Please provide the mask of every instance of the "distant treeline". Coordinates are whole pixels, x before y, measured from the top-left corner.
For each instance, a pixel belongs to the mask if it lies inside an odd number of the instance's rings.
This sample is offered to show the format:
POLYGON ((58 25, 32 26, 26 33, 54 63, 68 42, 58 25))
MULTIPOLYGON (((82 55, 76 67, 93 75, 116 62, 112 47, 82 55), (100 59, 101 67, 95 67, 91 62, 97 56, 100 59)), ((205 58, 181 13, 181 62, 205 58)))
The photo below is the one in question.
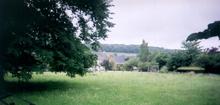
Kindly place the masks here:
MULTIPOLYGON (((100 52, 101 51, 110 52, 114 52, 129 53, 139 53, 140 45, 132 45, 116 44, 101 44, 100 52)), ((155 52, 170 53, 177 51, 172 49, 167 49, 159 47, 155 47, 149 46, 149 51, 153 53, 155 52)))

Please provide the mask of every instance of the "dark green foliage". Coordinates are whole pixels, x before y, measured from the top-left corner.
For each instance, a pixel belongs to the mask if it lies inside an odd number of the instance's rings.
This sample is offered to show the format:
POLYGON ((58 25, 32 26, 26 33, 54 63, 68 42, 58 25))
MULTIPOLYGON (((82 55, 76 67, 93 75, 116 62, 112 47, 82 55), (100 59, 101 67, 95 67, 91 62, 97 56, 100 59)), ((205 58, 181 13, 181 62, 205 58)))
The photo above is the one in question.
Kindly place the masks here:
POLYGON ((2 68, 0 66, 0 84, 3 82, 4 78, 4 72, 2 68))
POLYGON ((87 70, 90 67, 95 63, 97 57, 91 52, 91 49, 96 49, 99 43, 98 40, 106 37, 106 33, 108 32, 108 28, 114 25, 108 21, 110 13, 109 9, 107 9, 111 6, 109 0, 5 0, 1 0, 1 4, 3 4, 0 9, 4 11, 0 20, 2 28, 0 32, 2 41, 0 45, 4 45, 1 49, 0 58, 2 69, 13 74, 13 76, 17 77, 22 80, 26 80, 30 79, 33 71, 41 72, 45 71, 45 69, 56 72, 66 72, 68 76, 74 77, 76 73, 77 74, 83 75, 87 70))
MULTIPOLYGON (((195 61, 195 64, 204 68, 205 68, 206 72, 215 73, 220 73, 220 55, 218 51, 218 48, 212 48, 210 49, 209 49, 204 53, 200 55, 199 56, 195 61)), ((201 32, 195 33, 192 34, 188 36, 187 40, 190 41, 202 39, 206 39, 217 36, 220 40, 220 21, 216 21, 216 22, 209 24, 207 29, 201 32)))
POLYGON ((185 66, 189 66, 193 64, 197 58, 198 56, 201 52, 201 47, 199 46, 199 42, 195 41, 191 41, 193 42, 184 42, 182 43, 183 45, 184 50, 176 52, 177 53, 171 54, 171 56, 168 61, 167 64, 168 69, 172 71, 177 69, 178 67, 185 66))
POLYGON ((215 22, 208 25, 208 28, 201 32, 195 33, 192 34, 188 36, 187 41, 190 41, 202 39, 206 39, 217 36, 220 40, 220 21, 215 21, 215 22))
POLYGON ((168 70, 173 71, 177 69, 178 67, 185 66, 189 66, 191 63, 191 59, 189 58, 188 57, 185 52, 181 51, 177 52, 171 55, 167 63, 168 70))
POLYGON ((213 52, 213 50, 209 50, 209 51, 200 55, 196 61, 196 63, 197 65, 202 67, 206 69, 204 70, 209 73, 220 73, 220 53, 218 52, 213 52))
MULTIPOLYGON (((5 88, 4 83, 4 75, 3 70, 0 70, 0 93, 3 93, 5 88)), ((1 66, 0 69, 2 69, 1 66)))
POLYGON ((199 44, 201 43, 197 41, 192 41, 190 42, 184 42, 182 43, 183 47, 181 48, 184 48, 184 52, 186 56, 187 60, 188 58, 188 63, 193 64, 193 63, 197 58, 200 54, 201 52, 201 48, 199 44))
POLYGON ((159 64, 159 68, 160 68, 166 65, 169 58, 169 55, 164 53, 158 53, 155 58, 155 61, 159 64))

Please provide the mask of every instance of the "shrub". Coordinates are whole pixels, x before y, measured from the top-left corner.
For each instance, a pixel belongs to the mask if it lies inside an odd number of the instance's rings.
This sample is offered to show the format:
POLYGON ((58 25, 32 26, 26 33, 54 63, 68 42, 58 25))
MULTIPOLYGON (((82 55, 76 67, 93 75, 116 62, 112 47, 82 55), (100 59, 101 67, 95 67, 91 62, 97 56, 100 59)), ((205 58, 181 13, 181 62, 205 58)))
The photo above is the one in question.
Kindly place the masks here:
POLYGON ((157 55, 155 58, 155 61, 159 64, 159 68, 160 68, 166 65, 168 60, 168 55, 163 53, 160 53, 158 54, 157 55))
POLYGON ((101 67, 102 65, 105 69, 106 70, 114 70, 115 68, 115 63, 109 60, 105 60, 101 63, 101 67))
POLYGON ((139 62, 138 65, 138 69, 141 71, 148 71, 150 66, 150 63, 148 62, 139 62))
POLYGON ((168 69, 167 66, 163 66, 160 70, 159 72, 162 73, 168 73, 168 69))
POLYGON ((138 65, 138 69, 141 71, 150 71, 152 68, 153 67, 156 65, 159 65, 157 63, 153 62, 139 62, 138 65))
POLYGON ((185 49, 181 51, 179 51, 171 55, 170 59, 169 59, 167 64, 168 70, 172 70, 171 71, 175 70, 180 67, 183 66, 189 66, 193 64, 200 54, 201 52, 201 47, 199 45, 200 42, 194 41, 190 42, 183 42, 182 44, 183 46, 181 47, 185 49))
POLYGON ((211 73, 220 73, 220 53, 216 53, 212 54, 201 54, 196 61, 196 64, 206 69, 205 70, 205 71, 211 73))
POLYGON ((134 67, 137 67, 139 62, 139 59, 135 58, 133 58, 129 59, 126 63, 125 61, 124 68, 128 71, 132 71, 134 67))
POLYGON ((123 65, 118 64, 117 66, 116 64, 116 70, 119 71, 124 71, 124 69, 123 65))
POLYGON ((173 71, 177 69, 178 67, 185 66, 189 66, 192 62, 191 63, 192 59, 183 51, 178 51, 180 52, 177 52, 171 55, 172 56, 168 59, 167 66, 169 71, 173 71))

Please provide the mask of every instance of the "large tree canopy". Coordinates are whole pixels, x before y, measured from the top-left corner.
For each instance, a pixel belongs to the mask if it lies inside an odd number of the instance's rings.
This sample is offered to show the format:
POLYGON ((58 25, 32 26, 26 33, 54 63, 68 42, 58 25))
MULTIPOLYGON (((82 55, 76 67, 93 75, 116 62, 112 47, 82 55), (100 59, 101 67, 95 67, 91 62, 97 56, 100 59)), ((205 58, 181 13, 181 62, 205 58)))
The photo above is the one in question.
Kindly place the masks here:
POLYGON ((195 33, 192 34, 188 36, 187 41, 190 41, 202 39, 209 39, 207 38, 218 36, 220 40, 220 21, 216 21, 216 22, 209 24, 207 29, 201 32, 195 33))
POLYGON ((0 6, 1 12, 1 16, 0 21, 1 25, 0 34, 0 43, 1 47, 0 60, 1 72, 9 72, 20 79, 27 80, 31 78, 32 71, 38 71, 42 72, 46 70, 58 72, 62 71, 66 72, 70 76, 75 76, 75 74, 83 75, 89 67, 91 67, 96 62, 96 56, 92 53, 91 49, 96 49, 99 43, 98 40, 106 38, 106 33, 108 32, 108 28, 112 27, 113 23, 109 22, 111 12, 109 10, 110 5, 111 1, 109 0, 1 0, 0 6))

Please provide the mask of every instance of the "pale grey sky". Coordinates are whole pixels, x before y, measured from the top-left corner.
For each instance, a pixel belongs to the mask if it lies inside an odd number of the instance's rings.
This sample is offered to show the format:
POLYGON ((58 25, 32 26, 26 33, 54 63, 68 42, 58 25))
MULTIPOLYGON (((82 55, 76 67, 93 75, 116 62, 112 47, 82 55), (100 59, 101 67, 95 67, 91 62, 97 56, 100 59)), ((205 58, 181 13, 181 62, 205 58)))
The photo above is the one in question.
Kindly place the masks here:
MULTIPOLYGON (((114 28, 112 28, 110 33, 108 33, 108 38, 100 42, 111 44, 109 43, 120 44, 140 44, 142 41, 142 39, 146 40, 150 46, 155 46, 167 48, 177 49, 181 48, 181 43, 186 39, 189 34, 200 31, 206 29, 208 24, 218 20, 220 20, 220 0, 114 0, 113 3, 115 6, 110 10, 116 14, 112 15, 113 19, 112 21, 116 24, 114 28)), ((215 37, 201 42, 201 45, 206 47, 215 46, 220 46, 219 38, 215 37)))

